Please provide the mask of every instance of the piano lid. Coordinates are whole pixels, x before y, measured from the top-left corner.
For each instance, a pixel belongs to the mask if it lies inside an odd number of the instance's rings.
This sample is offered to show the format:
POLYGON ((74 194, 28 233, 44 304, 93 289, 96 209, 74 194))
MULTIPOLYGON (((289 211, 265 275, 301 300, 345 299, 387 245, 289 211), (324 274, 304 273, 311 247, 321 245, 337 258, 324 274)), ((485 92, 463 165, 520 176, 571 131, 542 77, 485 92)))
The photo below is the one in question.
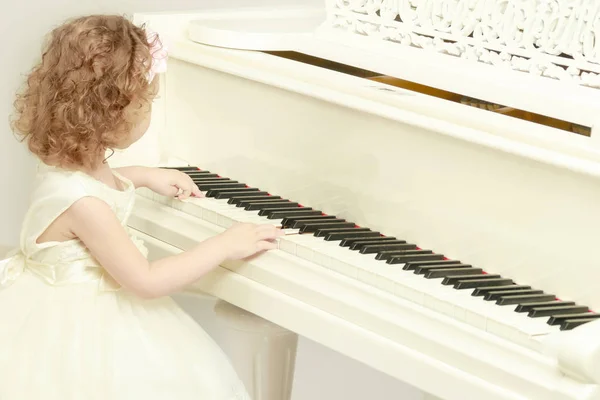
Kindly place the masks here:
POLYGON ((326 0, 320 7, 310 6, 282 9, 231 10, 227 13, 203 13, 189 21, 187 39, 199 43, 235 49, 266 51, 290 51, 341 63, 445 91, 591 128, 597 126, 600 103, 600 43, 595 40, 595 27, 600 19, 600 3, 592 0, 573 2, 568 0, 507 2, 502 0, 490 0, 441 2, 437 0, 390 0, 350 1, 326 0))
POLYGON ((188 27, 189 38, 194 41, 215 46, 236 49, 270 51, 282 51, 294 49, 300 37, 306 35, 311 35, 324 20, 325 14, 322 7, 308 7, 298 8, 294 7, 268 11, 261 9, 243 10, 229 14, 225 17, 220 13, 205 13, 196 19, 191 20, 188 27))

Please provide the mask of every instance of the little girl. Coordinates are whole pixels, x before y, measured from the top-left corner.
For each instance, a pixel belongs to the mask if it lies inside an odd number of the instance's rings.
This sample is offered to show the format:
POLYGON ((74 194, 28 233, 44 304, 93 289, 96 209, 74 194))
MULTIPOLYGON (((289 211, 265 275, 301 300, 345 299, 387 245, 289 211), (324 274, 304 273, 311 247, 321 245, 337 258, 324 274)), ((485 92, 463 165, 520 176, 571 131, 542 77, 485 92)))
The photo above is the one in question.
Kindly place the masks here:
POLYGON ((106 150, 128 147, 142 136, 149 125, 151 104, 158 85, 156 74, 164 69, 166 56, 158 37, 118 16, 91 16, 74 20, 54 30, 41 60, 28 77, 25 89, 17 98, 14 128, 41 162, 30 206, 24 220, 18 250, 0 263, 0 400, 229 400, 250 399, 226 357, 208 335, 167 296, 192 283, 226 260, 241 259, 275 247, 274 240, 282 233, 271 226, 238 225, 184 253, 149 263, 142 243, 128 232, 126 225, 134 203, 134 188, 145 186, 160 194, 183 198, 202 195, 188 176, 175 170, 133 167, 111 170, 105 159, 106 150))

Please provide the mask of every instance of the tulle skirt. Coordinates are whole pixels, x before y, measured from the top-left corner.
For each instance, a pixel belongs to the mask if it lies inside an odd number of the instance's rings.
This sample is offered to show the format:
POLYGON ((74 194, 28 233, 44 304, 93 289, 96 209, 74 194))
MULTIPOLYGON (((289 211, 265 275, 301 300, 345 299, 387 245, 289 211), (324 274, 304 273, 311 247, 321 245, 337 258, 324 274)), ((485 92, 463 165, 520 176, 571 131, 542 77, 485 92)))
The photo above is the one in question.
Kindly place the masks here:
POLYGON ((27 271, 8 287, 0 290, 0 400, 7 400, 246 400, 250 399, 224 353, 200 326, 193 320, 169 297, 149 300, 139 298, 123 290, 116 292, 98 291, 96 282, 52 287, 27 271))

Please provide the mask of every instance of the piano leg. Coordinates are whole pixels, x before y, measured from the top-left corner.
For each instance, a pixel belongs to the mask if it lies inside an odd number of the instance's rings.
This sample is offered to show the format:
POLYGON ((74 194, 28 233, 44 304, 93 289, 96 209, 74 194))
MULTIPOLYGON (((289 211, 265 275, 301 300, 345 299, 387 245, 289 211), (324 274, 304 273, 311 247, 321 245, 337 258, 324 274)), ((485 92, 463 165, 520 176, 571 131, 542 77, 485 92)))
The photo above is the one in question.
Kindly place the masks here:
POLYGON ((296 334, 244 310, 224 301, 220 300, 215 304, 215 312, 222 328, 222 336, 224 340, 222 346, 245 385, 253 400, 290 400, 292 391, 298 338, 296 334))

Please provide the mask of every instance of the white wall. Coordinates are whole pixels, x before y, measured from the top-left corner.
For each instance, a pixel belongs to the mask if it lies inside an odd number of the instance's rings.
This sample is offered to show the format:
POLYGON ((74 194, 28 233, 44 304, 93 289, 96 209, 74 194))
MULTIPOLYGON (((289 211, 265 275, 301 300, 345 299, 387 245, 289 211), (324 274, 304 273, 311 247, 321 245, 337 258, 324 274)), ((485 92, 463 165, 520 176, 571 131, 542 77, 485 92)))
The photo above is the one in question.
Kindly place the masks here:
MULTIPOLYGON (((221 7, 257 4, 251 0, 213 0, 209 2, 200 0, 24 0, 12 2, 8 6, 8 0, 2 2, 0 17, 0 36, 4 39, 0 67, 0 182, 2 186, 0 200, 0 244, 17 245, 21 221, 25 213, 34 170, 35 161, 27 152, 25 145, 18 142, 9 129, 8 119, 11 112, 14 93, 23 80, 23 76, 39 56, 44 34, 61 21, 72 16, 93 13, 132 13, 138 11, 150 11, 184 9, 207 7, 217 4, 221 7)), ((300 338, 298 361, 293 400, 416 400, 422 398, 419 392, 312 342, 300 338)), ((192 299, 185 299, 180 302, 210 333, 218 336, 210 304, 200 304, 192 299)), ((286 0, 261 0, 261 4, 275 5, 289 2, 286 0)))
POLYGON ((186 6, 191 7, 194 2, 190 0, 166 0, 162 1, 130 0, 126 1, 116 0, 97 1, 93 0, 24 0, 20 1, 3 1, 0 16, 0 34, 3 39, 3 45, 0 68, 0 181, 2 185, 2 200, 0 204, 0 243, 13 245, 17 243, 20 225, 27 206, 27 198, 31 185, 31 180, 34 169, 34 159, 28 155, 24 144, 19 143, 14 137, 9 128, 8 119, 11 113, 15 90, 22 84, 23 74, 28 71, 39 56, 44 34, 65 19, 80 14, 106 12, 123 12, 130 13, 140 8, 157 10, 166 5, 170 7, 186 6))

